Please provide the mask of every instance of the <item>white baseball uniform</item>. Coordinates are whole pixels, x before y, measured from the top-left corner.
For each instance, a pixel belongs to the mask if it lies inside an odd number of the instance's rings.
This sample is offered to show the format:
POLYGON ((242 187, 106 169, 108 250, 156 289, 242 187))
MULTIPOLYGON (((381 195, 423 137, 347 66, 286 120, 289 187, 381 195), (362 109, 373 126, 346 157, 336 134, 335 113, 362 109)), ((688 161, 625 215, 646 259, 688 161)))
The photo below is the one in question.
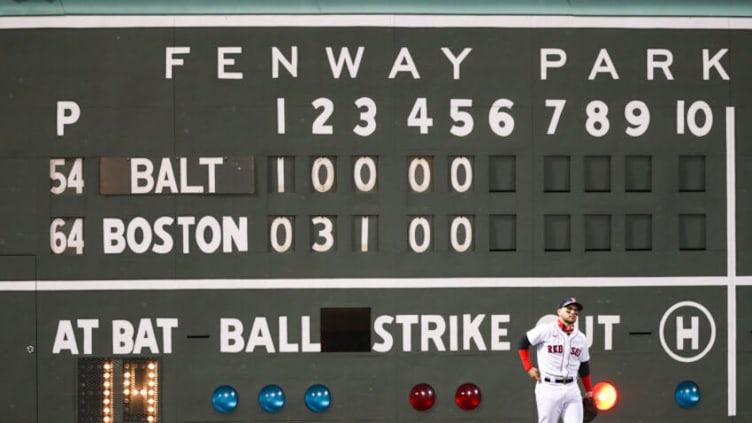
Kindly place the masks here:
POLYGON ((537 346, 537 366, 541 374, 541 381, 536 384, 535 391, 539 423, 558 423, 560 417, 564 423, 581 423, 583 419, 582 397, 577 383, 578 371, 582 362, 589 361, 588 342, 584 334, 576 328, 568 334, 559 327, 558 321, 538 326, 528 331, 526 335, 531 344, 537 346))

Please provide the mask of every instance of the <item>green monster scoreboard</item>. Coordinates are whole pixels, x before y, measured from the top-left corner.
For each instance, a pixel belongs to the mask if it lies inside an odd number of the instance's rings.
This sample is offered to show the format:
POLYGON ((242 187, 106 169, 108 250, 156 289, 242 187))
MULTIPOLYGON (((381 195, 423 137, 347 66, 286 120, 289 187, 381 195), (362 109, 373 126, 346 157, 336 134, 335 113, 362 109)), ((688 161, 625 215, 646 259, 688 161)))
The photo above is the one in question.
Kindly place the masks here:
POLYGON ((721 18, 601 18, 537 16, 261 15, 257 16, 85 16, 0 18, 0 359, 3 422, 124 423, 534 421, 534 384, 525 374, 517 354, 518 339, 538 322, 549 320, 561 298, 574 296, 586 306, 577 323, 589 339, 593 382, 607 382, 617 390, 616 405, 602 409, 598 422, 750 421, 752 408, 738 400, 752 396, 752 278, 752 209, 751 20, 721 18))

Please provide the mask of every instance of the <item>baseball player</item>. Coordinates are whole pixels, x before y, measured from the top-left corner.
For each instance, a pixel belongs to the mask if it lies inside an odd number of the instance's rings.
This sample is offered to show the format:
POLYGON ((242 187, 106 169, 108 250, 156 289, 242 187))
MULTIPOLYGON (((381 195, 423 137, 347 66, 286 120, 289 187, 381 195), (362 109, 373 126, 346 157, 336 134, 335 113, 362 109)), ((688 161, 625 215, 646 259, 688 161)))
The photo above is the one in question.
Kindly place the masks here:
POLYGON ((540 325, 530 330, 521 338, 518 351, 524 367, 530 377, 537 381, 535 391, 539 423, 558 423, 560 418, 563 423, 583 423, 583 398, 592 398, 592 391, 589 367, 589 357, 588 342, 585 336, 575 325, 577 318, 583 307, 573 296, 560 301, 556 310, 558 318, 555 322, 540 325), (529 347, 536 345, 538 369, 531 364, 529 347), (577 382, 577 373, 581 376, 585 394, 581 396, 577 382))

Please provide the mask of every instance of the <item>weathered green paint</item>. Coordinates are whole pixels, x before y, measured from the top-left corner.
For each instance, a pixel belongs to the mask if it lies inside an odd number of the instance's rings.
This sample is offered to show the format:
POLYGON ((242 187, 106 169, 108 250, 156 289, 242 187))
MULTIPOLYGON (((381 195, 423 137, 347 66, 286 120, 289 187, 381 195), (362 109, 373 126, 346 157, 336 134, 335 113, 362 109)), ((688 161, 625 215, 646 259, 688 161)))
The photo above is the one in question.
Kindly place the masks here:
POLYGON ((370 0, 349 1, 345 0, 219 0, 215 1, 197 0, 188 1, 112 0, 0 0, 0 15, 12 16, 35 15, 107 15, 128 14, 151 15, 232 14, 457 14, 480 15, 562 15, 585 16, 699 16, 744 17, 752 15, 752 3, 748 0, 698 1, 690 2, 679 0, 660 1, 580 0, 472 0, 464 1, 442 0, 370 0))

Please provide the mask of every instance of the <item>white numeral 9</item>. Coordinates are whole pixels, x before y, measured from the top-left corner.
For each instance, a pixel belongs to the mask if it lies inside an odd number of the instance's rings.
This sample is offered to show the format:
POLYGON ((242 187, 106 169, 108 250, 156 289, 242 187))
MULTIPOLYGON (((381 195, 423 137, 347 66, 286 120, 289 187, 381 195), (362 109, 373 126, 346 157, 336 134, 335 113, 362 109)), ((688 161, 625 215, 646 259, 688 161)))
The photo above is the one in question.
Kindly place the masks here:
POLYGON ((626 132, 629 136, 636 137, 640 136, 646 132, 650 123, 650 113, 648 107, 644 102, 637 100, 632 100, 625 107, 624 115, 628 123, 633 126, 627 128, 626 132))

